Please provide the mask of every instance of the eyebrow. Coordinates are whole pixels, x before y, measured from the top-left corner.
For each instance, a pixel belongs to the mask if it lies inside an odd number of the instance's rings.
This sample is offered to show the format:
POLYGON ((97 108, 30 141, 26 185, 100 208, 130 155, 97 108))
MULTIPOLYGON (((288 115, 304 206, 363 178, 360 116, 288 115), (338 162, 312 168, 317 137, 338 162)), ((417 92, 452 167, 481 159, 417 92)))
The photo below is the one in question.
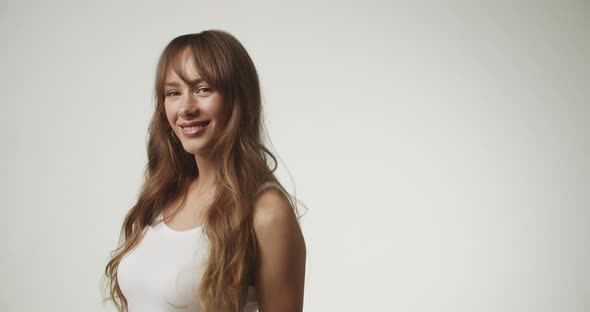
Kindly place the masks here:
MULTIPOLYGON (((204 79, 200 77, 195 79, 194 79, 190 81, 191 86, 192 85, 197 84, 204 81, 204 79)), ((165 84, 163 85, 167 86, 178 87, 179 85, 179 83, 175 82, 165 82, 165 84)))

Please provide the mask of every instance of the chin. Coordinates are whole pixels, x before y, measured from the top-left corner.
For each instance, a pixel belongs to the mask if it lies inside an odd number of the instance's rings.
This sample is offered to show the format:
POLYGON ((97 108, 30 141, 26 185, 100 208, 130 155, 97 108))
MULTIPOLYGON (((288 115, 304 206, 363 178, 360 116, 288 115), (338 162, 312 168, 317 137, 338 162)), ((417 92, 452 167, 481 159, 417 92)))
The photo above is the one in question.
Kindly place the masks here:
POLYGON ((205 150, 205 145, 203 144, 195 144, 195 142, 186 142, 182 144, 185 151, 191 154, 197 154, 205 150))

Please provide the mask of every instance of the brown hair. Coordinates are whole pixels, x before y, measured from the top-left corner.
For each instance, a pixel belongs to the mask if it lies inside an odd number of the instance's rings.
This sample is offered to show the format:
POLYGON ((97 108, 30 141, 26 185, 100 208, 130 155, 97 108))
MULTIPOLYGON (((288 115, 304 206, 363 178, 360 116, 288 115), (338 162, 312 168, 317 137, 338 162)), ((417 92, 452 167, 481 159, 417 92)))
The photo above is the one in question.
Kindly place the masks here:
MULTIPOLYGON (((121 237, 118 248, 111 252, 111 259, 106 266, 105 274, 109 281, 109 296, 119 311, 127 311, 127 301, 120 288, 117 278, 117 269, 122 258, 137 246, 143 237, 143 230, 146 226, 153 225, 159 213, 176 198, 183 197, 181 206, 185 202, 189 184, 199 173, 193 155, 185 151, 168 124, 164 107, 164 79, 169 65, 186 82, 190 81, 180 69, 181 54, 188 49, 194 58, 198 73, 215 89, 220 91, 230 114, 226 128, 216 137, 210 156, 219 160, 215 181, 217 193, 205 215, 204 231, 210 243, 208 263, 203 275, 200 288, 194 298, 199 301, 203 311, 217 311, 222 308, 232 311, 241 311, 245 303, 248 285, 254 284, 258 248, 252 223, 252 204, 257 187, 265 182, 271 181, 279 184, 284 192, 288 194, 274 175, 277 165, 276 157, 263 145, 261 134, 263 129, 261 94, 259 79, 254 65, 244 46, 232 35, 222 30, 207 30, 200 33, 182 35, 172 40, 163 50, 157 66, 155 86, 155 110, 148 130, 148 161, 145 171, 145 178, 138 200, 126 215, 121 230, 121 237), (271 158, 274 163, 272 168, 267 164, 271 158)), ((296 211, 296 199, 289 194, 288 201, 296 211)))

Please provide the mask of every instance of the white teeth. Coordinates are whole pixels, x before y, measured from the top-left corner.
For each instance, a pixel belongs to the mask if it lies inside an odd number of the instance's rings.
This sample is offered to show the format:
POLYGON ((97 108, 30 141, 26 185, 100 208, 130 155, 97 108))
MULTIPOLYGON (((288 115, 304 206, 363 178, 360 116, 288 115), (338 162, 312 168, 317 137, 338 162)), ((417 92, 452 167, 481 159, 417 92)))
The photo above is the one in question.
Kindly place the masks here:
POLYGON ((194 131, 200 128, 205 127, 209 124, 209 121, 205 121, 207 122, 203 122, 197 125, 189 126, 181 126, 182 129, 188 131, 194 131))
POLYGON ((201 127, 202 126, 192 126, 190 127, 183 127, 183 129, 188 130, 195 130, 201 127))

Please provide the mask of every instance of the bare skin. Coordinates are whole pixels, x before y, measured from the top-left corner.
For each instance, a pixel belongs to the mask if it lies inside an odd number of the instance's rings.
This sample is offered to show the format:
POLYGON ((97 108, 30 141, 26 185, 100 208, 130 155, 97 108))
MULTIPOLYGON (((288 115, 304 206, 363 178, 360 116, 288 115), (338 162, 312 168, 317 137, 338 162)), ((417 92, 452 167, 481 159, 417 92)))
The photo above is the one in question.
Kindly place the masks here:
POLYGON ((268 188, 261 192, 254 203, 254 227, 259 246, 259 262, 257 267, 256 280, 257 298, 260 312, 273 311, 297 312, 303 310, 305 268, 306 260, 306 247, 303 235, 293 209, 288 203, 284 195, 275 188, 268 188))
MULTIPOLYGON (((306 246, 302 232, 293 209, 280 191, 274 188, 269 188, 260 192, 257 196, 254 203, 253 220, 254 229, 259 246, 259 261, 256 268, 256 278, 255 283, 259 312, 273 311, 298 312, 303 311, 304 291, 304 283, 306 259, 306 246)), ((184 231, 202 225, 202 217, 201 212, 207 207, 195 196, 189 196, 186 203, 187 207, 166 223, 171 228, 178 231, 184 231)))
POLYGON ((164 211, 164 218, 169 217, 177 208, 181 211, 166 223, 169 227, 179 231, 191 229, 201 225, 205 222, 202 217, 204 212, 210 204, 213 195, 215 191, 214 186, 216 167, 216 162, 209 157, 211 145, 216 133, 221 132, 227 122, 228 112, 221 93, 210 86, 206 81, 202 80, 196 68, 193 57, 185 50, 182 55, 182 70, 194 83, 188 84, 177 75, 172 68, 168 68, 165 79, 165 99, 164 103, 167 119, 172 129, 186 151, 194 155, 199 176, 190 184, 186 201, 183 206, 179 208, 182 198, 178 198, 168 207, 164 211), (189 137, 184 134, 181 125, 185 122, 209 120, 210 122, 205 132, 197 137, 189 137))
POLYGON ((170 228, 176 231, 186 231, 200 226, 204 224, 204 214, 212 201, 214 192, 212 187, 201 189, 198 187, 199 179, 198 176, 190 185, 185 203, 179 208, 182 198, 180 197, 173 201, 170 205, 165 208, 163 213, 166 225, 170 228), (176 211, 177 208, 179 211, 175 216, 170 219, 166 219, 169 217, 176 211))
MULTIPOLYGON (((259 247, 258 262, 256 269, 256 292, 260 312, 273 311, 302 311, 303 305, 306 248, 303 236, 293 209, 284 195, 278 190, 271 187, 260 192, 255 199, 253 209, 253 225, 259 247)), ((185 204, 180 208, 180 212, 165 223, 172 229, 179 231, 189 230, 202 225, 204 221, 203 216, 215 192, 213 185, 216 163, 208 157, 207 151, 213 137, 213 133, 223 128, 227 119, 227 113, 224 108, 222 95, 202 81, 188 86, 172 71, 168 71, 166 78, 166 99, 165 104, 167 117, 171 127, 181 141, 185 150, 194 155, 199 174, 191 183, 185 204), (212 120, 204 134, 197 138, 191 138, 184 136, 180 124, 195 120, 212 120)), ((184 55, 183 70, 192 81, 198 81, 199 75, 191 57, 184 55)), ((182 198, 179 198, 164 210, 164 218, 169 217, 179 205, 182 198)))

